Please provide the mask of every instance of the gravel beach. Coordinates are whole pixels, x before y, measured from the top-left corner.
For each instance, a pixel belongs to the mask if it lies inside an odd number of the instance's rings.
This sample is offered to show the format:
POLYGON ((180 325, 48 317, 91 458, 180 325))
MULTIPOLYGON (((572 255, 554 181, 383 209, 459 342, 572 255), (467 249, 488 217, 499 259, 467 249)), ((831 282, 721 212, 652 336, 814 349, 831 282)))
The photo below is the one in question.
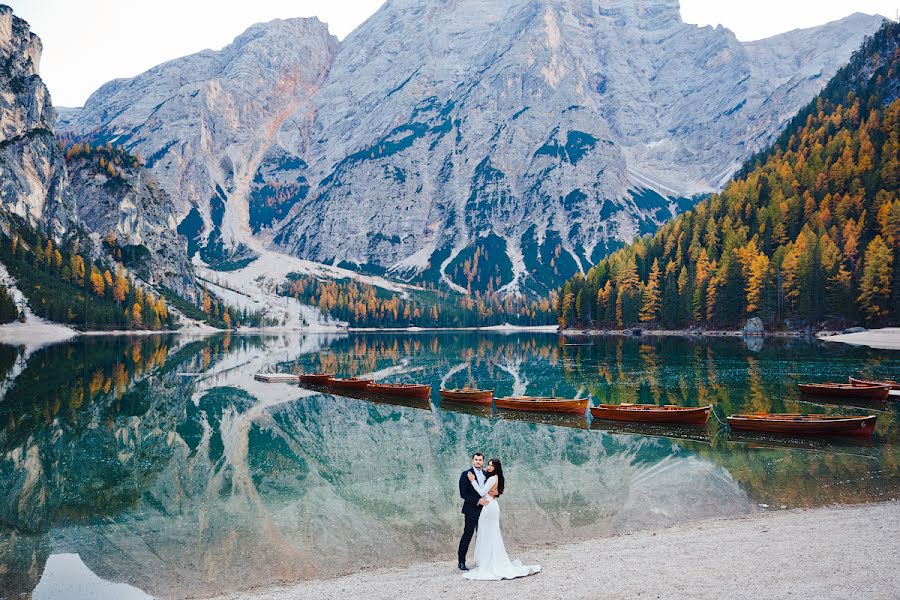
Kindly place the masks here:
POLYGON ((431 598, 454 599, 489 598, 493 600, 537 598, 543 600, 593 598, 616 599, 650 598, 655 599, 760 599, 801 598, 830 599, 895 599, 900 597, 900 501, 880 504, 830 507, 805 510, 764 510, 745 518, 708 520, 652 531, 643 531, 571 544, 509 549, 512 557, 543 565, 543 572, 527 578, 500 582, 474 582, 462 579, 455 566, 450 548, 447 560, 361 572, 326 580, 317 580, 215 597, 230 600, 254 600, 431 598))

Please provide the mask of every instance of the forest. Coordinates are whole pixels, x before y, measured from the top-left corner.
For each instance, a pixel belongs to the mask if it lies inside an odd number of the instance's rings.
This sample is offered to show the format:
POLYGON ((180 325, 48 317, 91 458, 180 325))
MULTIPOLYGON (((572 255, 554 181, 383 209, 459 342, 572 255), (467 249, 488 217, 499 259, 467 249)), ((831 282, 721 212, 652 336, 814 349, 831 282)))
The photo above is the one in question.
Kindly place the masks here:
POLYGON ((17 286, 29 300, 29 305, 38 316, 81 329, 169 329, 175 326, 176 320, 164 299, 136 284, 130 273, 122 265, 94 255, 87 240, 73 238, 56 243, 41 232, 22 223, 8 233, 0 233, 0 259, 17 282, 17 286))
POLYGON ((352 279, 324 280, 309 275, 291 274, 290 283, 281 290, 282 294, 292 297, 303 303, 317 306, 322 312, 356 327, 477 327, 508 324, 524 326, 552 324, 556 318, 555 293, 551 293, 549 298, 528 298, 521 296, 473 293, 466 295, 426 285, 419 288, 410 288, 406 296, 352 279))
POLYGON ((796 329, 855 324, 884 325, 900 320, 900 201, 897 190, 900 179, 900 78, 897 22, 886 22, 833 78, 818 97, 799 113, 771 147, 748 161, 721 193, 714 195, 647 236, 603 259, 584 276, 579 274, 565 283, 560 293, 558 320, 562 327, 624 328, 640 325, 669 328, 734 328, 750 317, 760 317, 769 329, 796 329))

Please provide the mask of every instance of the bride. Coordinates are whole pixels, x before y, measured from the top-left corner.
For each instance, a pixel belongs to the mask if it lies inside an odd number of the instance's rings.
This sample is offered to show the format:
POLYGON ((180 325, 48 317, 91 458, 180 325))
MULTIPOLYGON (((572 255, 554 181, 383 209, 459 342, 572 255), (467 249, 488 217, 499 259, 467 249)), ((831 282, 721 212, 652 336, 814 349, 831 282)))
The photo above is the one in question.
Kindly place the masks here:
POLYGON ((504 491, 505 482, 500 461, 495 458, 488 460, 486 472, 489 476, 483 485, 480 485, 474 475, 470 472, 468 477, 475 490, 483 497, 480 502, 483 506, 478 522, 474 556, 477 567, 464 573, 463 577, 474 580, 493 580, 510 579, 527 576, 539 572, 542 568, 538 565, 524 565, 518 560, 511 561, 507 554, 500 530, 500 508, 498 500, 489 494, 494 487, 500 496, 504 491))

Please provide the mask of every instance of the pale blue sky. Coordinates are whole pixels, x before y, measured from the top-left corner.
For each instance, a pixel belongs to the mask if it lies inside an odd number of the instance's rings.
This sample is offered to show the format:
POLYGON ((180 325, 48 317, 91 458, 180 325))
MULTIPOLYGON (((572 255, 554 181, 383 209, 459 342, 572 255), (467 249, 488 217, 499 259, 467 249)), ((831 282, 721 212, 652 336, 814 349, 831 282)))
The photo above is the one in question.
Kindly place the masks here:
MULTIPOLYGON (((328 23, 332 33, 342 38, 380 7, 384 0, 165 0, 141 1, 105 0, 5 0, 19 16, 26 18, 45 44, 41 72, 56 106, 79 106, 101 85, 112 78, 133 76, 161 62, 208 48, 220 49, 253 23, 279 18, 315 16, 328 23)), ((724 0, 681 0, 682 16, 686 22, 707 25, 721 24, 732 29, 741 40, 758 39, 800 27, 808 27, 840 18, 857 11, 894 17, 900 0, 757 0, 753 2, 724 0)))

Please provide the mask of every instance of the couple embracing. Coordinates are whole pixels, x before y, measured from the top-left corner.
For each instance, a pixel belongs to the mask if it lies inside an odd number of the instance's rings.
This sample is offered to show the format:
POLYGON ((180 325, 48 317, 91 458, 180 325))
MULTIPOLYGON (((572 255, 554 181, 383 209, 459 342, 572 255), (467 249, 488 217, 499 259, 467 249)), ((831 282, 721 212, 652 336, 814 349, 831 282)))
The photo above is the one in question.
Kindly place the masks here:
POLYGON ((540 571, 540 565, 524 565, 518 560, 511 561, 506 551, 500 528, 500 509, 498 498, 504 493, 505 481, 500 461, 494 457, 484 466, 484 456, 480 451, 472 455, 472 467, 461 474, 459 481, 459 492, 464 501, 462 512, 465 518, 464 532, 460 540, 458 552, 458 566, 465 578, 475 580, 493 580, 510 579, 527 576, 540 571), (476 568, 469 570, 465 563, 467 553, 472 537, 477 529, 477 534, 474 553, 476 568))

